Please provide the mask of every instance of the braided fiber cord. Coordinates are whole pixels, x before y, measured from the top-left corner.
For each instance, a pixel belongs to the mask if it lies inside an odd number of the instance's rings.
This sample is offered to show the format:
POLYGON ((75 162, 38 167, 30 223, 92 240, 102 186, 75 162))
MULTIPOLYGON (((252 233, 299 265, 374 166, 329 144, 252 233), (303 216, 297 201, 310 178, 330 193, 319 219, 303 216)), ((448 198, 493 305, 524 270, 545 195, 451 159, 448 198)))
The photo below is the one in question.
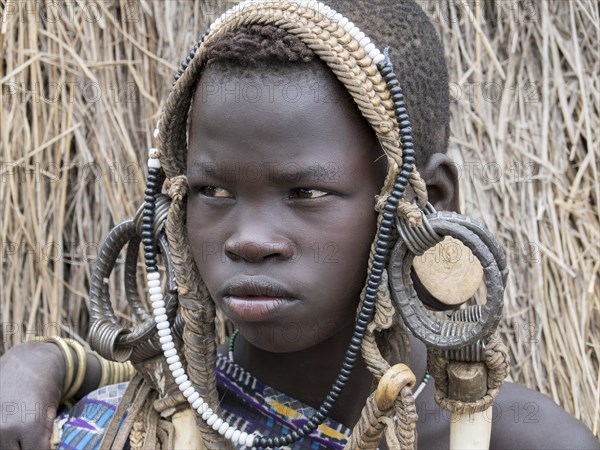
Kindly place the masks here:
POLYGON ((392 358, 396 358, 397 361, 410 361, 411 348, 409 332, 403 322, 399 319, 397 315, 394 315, 392 326, 388 329, 384 329, 378 332, 376 336, 376 343, 382 355, 387 361, 391 361, 392 358))
POLYGON ((377 342, 375 333, 391 329, 393 324, 395 311, 391 299, 387 285, 387 274, 385 271, 378 291, 378 295, 375 312, 372 320, 367 327, 367 331, 363 340, 361 348, 362 355, 368 368, 373 375, 377 383, 390 367, 390 364, 382 354, 377 342))
MULTIPOLYGON (((386 439, 390 449, 413 449, 416 441, 416 429, 417 415, 411 388, 406 386, 399 391, 390 408, 386 410, 381 410, 375 401, 374 393, 368 398, 367 403, 363 409, 359 421, 353 429, 352 437, 346 445, 345 449, 376 449, 381 439, 383 432, 386 431, 386 439), (398 422, 387 420, 393 412, 398 422)), ((387 274, 385 271, 378 292, 375 314, 367 329, 361 348, 363 358, 374 378, 378 383, 392 367, 381 353, 388 353, 388 358, 392 356, 387 345, 379 346, 375 333, 381 333, 385 331, 395 334, 400 334, 399 325, 395 320, 395 310, 391 300, 387 279, 387 274)), ((406 349, 409 344, 404 343, 406 349)))
MULTIPOLYGON (((215 376, 215 310, 193 260, 186 235, 184 209, 187 181, 183 174, 186 170, 186 132, 187 116, 195 87, 205 63, 204 47, 197 44, 195 54, 191 54, 164 107, 160 122, 159 143, 161 164, 170 181, 169 194, 173 201, 167 222, 167 233, 174 263, 180 303, 185 321, 184 336, 185 350, 190 380, 200 389, 200 393, 212 406, 217 404, 215 376)), ((392 100, 385 81, 362 47, 344 29, 324 15, 293 3, 285 2, 275 6, 271 4, 254 4, 225 20, 205 37, 206 41, 219 38, 221 34, 249 24, 274 25, 298 37, 325 62, 351 95, 363 115, 373 128, 388 159, 388 172, 375 209, 379 211, 378 224, 382 221, 383 207, 391 192, 402 161, 401 143, 392 100)), ((391 409, 379 412, 372 400, 368 400, 354 434, 351 448, 371 448, 370 444, 375 438, 370 433, 368 424, 378 423, 376 435, 380 437, 385 425, 393 424, 385 419, 393 409, 399 422, 394 422, 393 433, 388 430, 388 440, 394 448, 410 448, 414 446, 416 417, 411 389, 407 387, 400 391, 391 409)), ((382 283, 388 293, 378 296, 377 309, 386 312, 378 314, 363 346, 363 353, 367 353, 369 367, 379 380, 390 367, 379 351, 374 335, 375 329, 382 330, 391 328, 393 312, 386 283, 382 283)), ((399 202, 397 213, 416 226, 422 221, 419 206, 425 205, 427 198, 425 183, 415 169, 409 179, 417 196, 418 206, 404 201, 399 202)), ((228 448, 220 436, 199 419, 203 438, 208 448, 228 448)), ((372 244, 368 267, 372 267, 376 247, 372 244)), ((365 295, 364 288, 361 297, 361 305, 365 295)))
POLYGON ((173 442, 175 433, 174 428, 172 423, 159 417, 161 410, 157 408, 156 392, 151 392, 148 396, 142 410, 135 419, 129 437, 129 443, 131 450, 158 450, 162 449, 169 450, 174 448, 173 442))
POLYGON ((411 392, 415 382, 414 375, 407 366, 402 364, 391 367, 384 375, 376 391, 369 396, 360 417, 344 450, 373 450, 377 449, 384 431, 389 450, 407 450, 415 448, 416 440, 416 435, 415 431, 417 418, 414 399, 411 392))
POLYGON ((149 393, 141 412, 137 416, 134 421, 129 437, 129 441, 131 450, 151 450, 160 449, 161 447, 159 443, 157 434, 159 417, 151 406, 157 394, 155 391, 149 393))
MULTIPOLYGON (((216 410, 218 403, 218 396, 216 388, 216 374, 215 370, 217 349, 215 335, 215 308, 201 279, 190 249, 185 223, 185 197, 188 187, 186 175, 181 175, 168 180, 165 187, 172 201, 167 220, 166 228, 178 289, 179 301, 184 319, 184 329, 183 336, 185 357, 187 361, 188 374, 200 395, 216 410)), ((197 423, 201 429, 204 442, 208 449, 220 449, 233 448, 232 443, 224 439, 198 416, 197 423)))
POLYGON ((131 450, 141 450, 143 447, 143 443, 145 438, 144 427, 144 423, 140 414, 135 420, 130 435, 129 441, 131 450))
POLYGON ((375 402, 375 395, 373 392, 368 398, 366 404, 363 408, 360 419, 354 427, 350 438, 346 444, 344 450, 358 449, 365 450, 374 450, 378 446, 386 425, 379 419, 386 416, 380 411, 375 402))
POLYGON ((440 407, 450 412, 462 414, 470 414, 487 410, 492 404, 504 380, 508 374, 509 366, 508 351, 506 345, 496 336, 492 336, 486 345, 485 352, 485 364, 488 370, 487 383, 487 391, 484 397, 474 402, 465 402, 454 400, 448 398, 448 382, 447 369, 449 362, 443 352, 428 346, 428 370, 435 380, 436 391, 435 398, 440 407))

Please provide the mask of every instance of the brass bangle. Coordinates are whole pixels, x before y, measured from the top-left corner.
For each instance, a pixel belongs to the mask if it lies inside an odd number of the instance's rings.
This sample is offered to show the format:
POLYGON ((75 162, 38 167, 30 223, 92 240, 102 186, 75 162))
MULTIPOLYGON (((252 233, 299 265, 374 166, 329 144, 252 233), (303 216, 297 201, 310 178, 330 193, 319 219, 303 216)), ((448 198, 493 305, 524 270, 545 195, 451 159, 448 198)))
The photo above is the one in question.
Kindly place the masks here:
POLYGON ((100 362, 102 373, 102 374, 98 388, 100 388, 108 385, 110 383, 108 383, 111 377, 111 369, 109 361, 105 359, 99 355, 96 354, 100 362))
POLYGON ((57 336, 42 336, 36 338, 36 342, 45 342, 54 343, 60 350, 63 356, 65 364, 65 379, 63 384, 62 393, 63 399, 73 381, 74 375, 74 359, 71 351, 69 347, 61 337, 57 336))
POLYGON ((120 380, 117 382, 122 382, 129 381, 133 378, 136 372, 135 368, 134 367, 129 360, 128 362, 122 363, 122 372, 120 380))
POLYGON ((108 360, 107 363, 108 372, 106 382, 105 386, 106 385, 110 385, 114 384, 114 380, 116 375, 115 373, 117 369, 115 366, 113 361, 108 360))
POLYGON ((117 362, 111 362, 112 370, 112 379, 110 380, 110 384, 117 384, 125 381, 129 381, 133 376, 135 370, 129 361, 123 363, 117 362))
POLYGON ((135 369, 129 361, 123 363, 111 361, 104 358, 95 352, 86 348, 86 352, 94 355, 98 360, 100 364, 102 373, 98 388, 104 387, 122 382, 131 380, 135 374, 135 369))
POLYGON ((68 346, 75 351, 78 359, 77 372, 74 377, 73 381, 68 390, 64 395, 64 400, 68 400, 74 397, 75 395, 80 389, 84 381, 87 369, 87 362, 86 353, 84 348, 81 344, 76 341, 72 339, 66 339, 65 341, 68 346))
POLYGON ((116 384, 121 377, 121 375, 122 369, 121 364, 114 362, 111 363, 112 369, 112 377, 110 382, 111 386, 112 384, 116 384))
POLYGON ((87 355, 93 355, 97 360, 100 366, 101 373, 100 378, 100 380, 98 384, 94 389, 98 389, 102 386, 102 382, 104 371, 104 359, 100 355, 90 348, 89 347, 85 347, 86 356, 87 355))

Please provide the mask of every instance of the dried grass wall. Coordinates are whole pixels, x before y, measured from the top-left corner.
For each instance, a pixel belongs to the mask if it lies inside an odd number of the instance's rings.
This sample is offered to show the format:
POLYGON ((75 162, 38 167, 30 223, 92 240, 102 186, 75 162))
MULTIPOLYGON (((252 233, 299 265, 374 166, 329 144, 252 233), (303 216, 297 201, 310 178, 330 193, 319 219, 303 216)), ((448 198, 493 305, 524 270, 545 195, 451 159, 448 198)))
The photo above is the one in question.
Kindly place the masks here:
MULTIPOLYGON (((599 147, 599 9, 597 1, 532 0, 488 2, 438 0, 420 3, 438 27, 446 48, 453 101, 451 152, 461 173, 463 211, 485 222, 506 245, 512 269, 507 290, 506 318, 502 328, 513 355, 513 379, 545 392, 599 434, 600 400, 600 284, 598 280, 600 253, 598 151, 599 147)), ((150 134, 178 62, 222 6, 219 2, 162 1, 122 2, 1 1, 0 47, 2 51, 0 138, 1 181, 0 186, 2 261, 0 319, 2 330, 1 351, 36 334, 55 333, 85 335, 87 293, 90 268, 102 237, 117 222, 133 214, 142 199, 146 152, 150 134)))

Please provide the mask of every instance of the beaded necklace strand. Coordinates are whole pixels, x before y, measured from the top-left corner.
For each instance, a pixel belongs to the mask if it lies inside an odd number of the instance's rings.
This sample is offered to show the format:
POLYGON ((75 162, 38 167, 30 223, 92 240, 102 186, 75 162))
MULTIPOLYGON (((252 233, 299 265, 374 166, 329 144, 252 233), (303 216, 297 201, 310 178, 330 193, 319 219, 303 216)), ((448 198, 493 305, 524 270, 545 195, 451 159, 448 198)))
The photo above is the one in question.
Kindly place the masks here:
MULTIPOLYGON (((239 334, 239 330, 237 328, 232 334, 229 339, 228 344, 228 357, 231 362, 235 363, 233 352, 234 352, 235 343, 239 334)), ((430 379, 430 375, 427 370, 424 375, 423 380, 414 392, 413 397, 416 399, 426 387, 428 382, 430 379)))

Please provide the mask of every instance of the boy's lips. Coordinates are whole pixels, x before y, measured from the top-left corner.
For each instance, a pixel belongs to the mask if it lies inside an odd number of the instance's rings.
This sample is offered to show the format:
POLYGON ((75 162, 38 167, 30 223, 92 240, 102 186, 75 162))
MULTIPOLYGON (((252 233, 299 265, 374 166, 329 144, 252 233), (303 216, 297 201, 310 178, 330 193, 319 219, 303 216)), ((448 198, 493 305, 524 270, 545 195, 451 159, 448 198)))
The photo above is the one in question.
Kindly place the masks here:
POLYGON ((246 322, 255 322, 268 320, 272 320, 284 310, 293 304, 297 299, 285 286, 273 280, 261 277, 257 278, 244 278, 232 280, 226 284, 222 290, 221 298, 223 299, 224 305, 230 314, 230 319, 246 322))

